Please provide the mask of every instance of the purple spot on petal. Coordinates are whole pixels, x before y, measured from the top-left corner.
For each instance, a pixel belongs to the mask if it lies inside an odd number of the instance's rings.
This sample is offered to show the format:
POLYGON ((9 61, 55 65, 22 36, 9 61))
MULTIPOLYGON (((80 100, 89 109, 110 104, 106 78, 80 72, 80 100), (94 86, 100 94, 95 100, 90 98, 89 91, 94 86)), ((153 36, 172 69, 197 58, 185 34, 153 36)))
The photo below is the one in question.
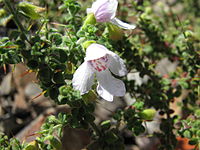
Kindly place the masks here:
POLYGON ((97 71, 100 72, 106 70, 108 67, 108 63, 107 65, 108 60, 107 55, 104 56, 98 59, 88 61, 89 63, 92 67, 93 68, 97 71))

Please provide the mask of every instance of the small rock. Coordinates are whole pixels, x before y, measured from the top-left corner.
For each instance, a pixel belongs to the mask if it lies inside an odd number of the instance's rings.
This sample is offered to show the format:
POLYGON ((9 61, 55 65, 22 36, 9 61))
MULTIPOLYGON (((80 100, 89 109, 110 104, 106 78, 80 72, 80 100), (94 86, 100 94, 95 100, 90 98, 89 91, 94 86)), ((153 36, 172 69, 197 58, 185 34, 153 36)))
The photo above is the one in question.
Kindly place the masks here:
POLYGON ((34 83, 28 83, 30 84, 26 85, 25 90, 25 96, 30 97, 36 96, 37 95, 41 93, 43 91, 39 88, 38 84, 34 83))

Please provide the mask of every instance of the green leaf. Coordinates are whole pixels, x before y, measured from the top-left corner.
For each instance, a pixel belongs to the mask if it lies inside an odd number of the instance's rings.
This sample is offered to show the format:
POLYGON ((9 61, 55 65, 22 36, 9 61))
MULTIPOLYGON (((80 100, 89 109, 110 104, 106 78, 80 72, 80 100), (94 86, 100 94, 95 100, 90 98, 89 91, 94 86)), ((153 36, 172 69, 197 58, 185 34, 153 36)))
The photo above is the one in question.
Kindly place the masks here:
POLYGON ((110 131, 106 133, 105 136, 105 142, 109 144, 112 144, 118 140, 118 136, 114 133, 110 131))
POLYGON ((62 150, 62 145, 61 141, 54 137, 51 139, 50 140, 50 144, 57 150, 62 150))
POLYGON ((200 117, 200 109, 196 109, 198 110, 195 110, 195 114, 199 119, 200 117))
POLYGON ((31 69, 37 69, 39 64, 38 65, 38 61, 36 60, 31 60, 27 62, 27 66, 31 69))
POLYGON ((144 102, 140 101, 138 101, 133 104, 133 105, 135 108, 140 110, 141 109, 144 107, 144 102))
POLYGON ((104 121, 100 124, 102 129, 104 130, 108 130, 111 126, 111 124, 110 120, 105 120, 107 121, 104 121))
POLYGON ((62 35, 59 33, 53 33, 52 35, 51 33, 50 40, 57 46, 61 44, 62 44, 62 35))
POLYGON ((31 142, 26 146, 24 150, 39 150, 38 145, 36 141, 32 141, 34 142, 31 142))
POLYGON ((54 87, 55 88, 49 88, 47 91, 50 98, 54 100, 58 98, 59 93, 58 88, 54 87))
POLYGON ((181 80, 177 83, 179 83, 183 89, 188 89, 189 87, 189 83, 188 85, 187 81, 183 80, 181 80))
POLYGON ((88 113, 87 112, 84 116, 85 121, 89 122, 93 122, 95 119, 95 118, 92 114, 88 113))
POLYGON ((192 135, 191 131, 187 130, 183 132, 184 137, 189 138, 189 140, 192 136, 192 135))
POLYGON ((189 142, 190 145, 194 145, 198 144, 198 138, 192 138, 189 142))
POLYGON ((54 83, 59 84, 65 83, 64 78, 62 72, 58 72, 54 73, 52 80, 54 83))

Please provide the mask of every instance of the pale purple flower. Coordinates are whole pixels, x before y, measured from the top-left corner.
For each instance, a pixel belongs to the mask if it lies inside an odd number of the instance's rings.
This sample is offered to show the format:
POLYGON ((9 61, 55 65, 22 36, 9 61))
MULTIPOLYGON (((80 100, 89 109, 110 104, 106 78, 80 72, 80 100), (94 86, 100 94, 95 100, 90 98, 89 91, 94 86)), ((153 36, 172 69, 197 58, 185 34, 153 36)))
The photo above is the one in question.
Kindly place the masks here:
POLYGON ((110 22, 124 29, 133 29, 137 26, 134 25, 131 25, 124 22, 123 22, 115 17, 116 15, 117 7, 118 5, 118 1, 116 0, 96 0, 92 5, 92 7, 87 9, 87 13, 90 14, 88 13, 93 13, 95 17, 97 22, 110 22))
POLYGON ((93 43, 87 48, 86 53, 85 61, 81 64, 74 74, 72 82, 74 89, 75 89, 80 91, 82 95, 88 92, 91 88, 94 82, 95 75, 98 82, 97 91, 98 94, 104 99, 108 101, 113 101, 113 97, 116 96, 124 96, 126 91, 124 83, 120 80, 112 76, 111 72, 116 75, 119 76, 123 76, 127 74, 127 71, 123 60, 116 54, 110 51, 105 47, 99 44, 93 43))

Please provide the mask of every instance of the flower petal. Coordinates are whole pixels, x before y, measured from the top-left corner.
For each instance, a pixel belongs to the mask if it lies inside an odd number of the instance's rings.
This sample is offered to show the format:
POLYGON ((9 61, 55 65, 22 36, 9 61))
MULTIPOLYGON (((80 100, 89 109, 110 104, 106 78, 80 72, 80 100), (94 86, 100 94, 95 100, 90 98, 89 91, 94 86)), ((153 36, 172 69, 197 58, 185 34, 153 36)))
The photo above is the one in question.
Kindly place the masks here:
POLYGON ((118 76, 125 76, 127 74, 127 70, 123 60, 116 54, 110 51, 108 52, 109 56, 109 68, 112 73, 118 76))
POLYGON ((81 64, 74 74, 73 77, 72 82, 73 88, 76 90, 78 90, 82 93, 80 94, 84 94, 86 93, 90 90, 92 85, 93 85, 94 77, 94 72, 90 66, 89 67, 88 62, 83 62, 85 63, 81 64))
POLYGON ((115 77, 112 76, 109 70, 104 70, 106 71, 96 72, 98 82, 97 93, 103 98, 108 101, 112 101, 113 99, 112 95, 113 96, 124 96, 126 91, 124 83, 120 80, 115 78, 115 77))
POLYGON ((129 30, 134 29, 136 28, 136 25, 133 24, 131 25, 127 23, 123 22, 120 20, 116 18, 114 18, 111 20, 111 24, 112 23, 124 29, 131 29, 129 30))
POLYGON ((106 55, 109 50, 105 47, 104 46, 99 44, 94 43, 89 46, 88 47, 86 50, 86 54, 85 61, 94 60, 102 57, 106 55))
POLYGON ((111 19, 115 18, 117 10, 118 5, 118 1, 116 0, 110 0, 110 2, 109 9, 113 11, 112 15, 113 14, 111 17, 111 19))
POLYGON ((99 7, 101 7, 103 5, 108 3, 108 0, 97 0, 95 2, 93 2, 92 7, 87 9, 87 13, 91 13, 92 12, 92 13, 96 13, 96 11, 98 11, 99 7), (90 11, 88 12, 88 10, 90 11), (90 10, 89 9, 90 9, 90 10))
POLYGON ((105 100, 111 102, 113 101, 113 97, 115 97, 111 94, 100 85, 98 83, 97 89, 97 93, 105 100))
POLYGON ((99 0, 95 1, 92 5, 92 8, 87 9, 87 13, 94 13, 95 17, 98 23, 99 22, 108 22, 113 18, 115 17, 117 9, 118 3, 118 1, 116 0, 99 0))
POLYGON ((87 8, 86 10, 87 14, 93 13, 93 12, 92 8, 87 8))

